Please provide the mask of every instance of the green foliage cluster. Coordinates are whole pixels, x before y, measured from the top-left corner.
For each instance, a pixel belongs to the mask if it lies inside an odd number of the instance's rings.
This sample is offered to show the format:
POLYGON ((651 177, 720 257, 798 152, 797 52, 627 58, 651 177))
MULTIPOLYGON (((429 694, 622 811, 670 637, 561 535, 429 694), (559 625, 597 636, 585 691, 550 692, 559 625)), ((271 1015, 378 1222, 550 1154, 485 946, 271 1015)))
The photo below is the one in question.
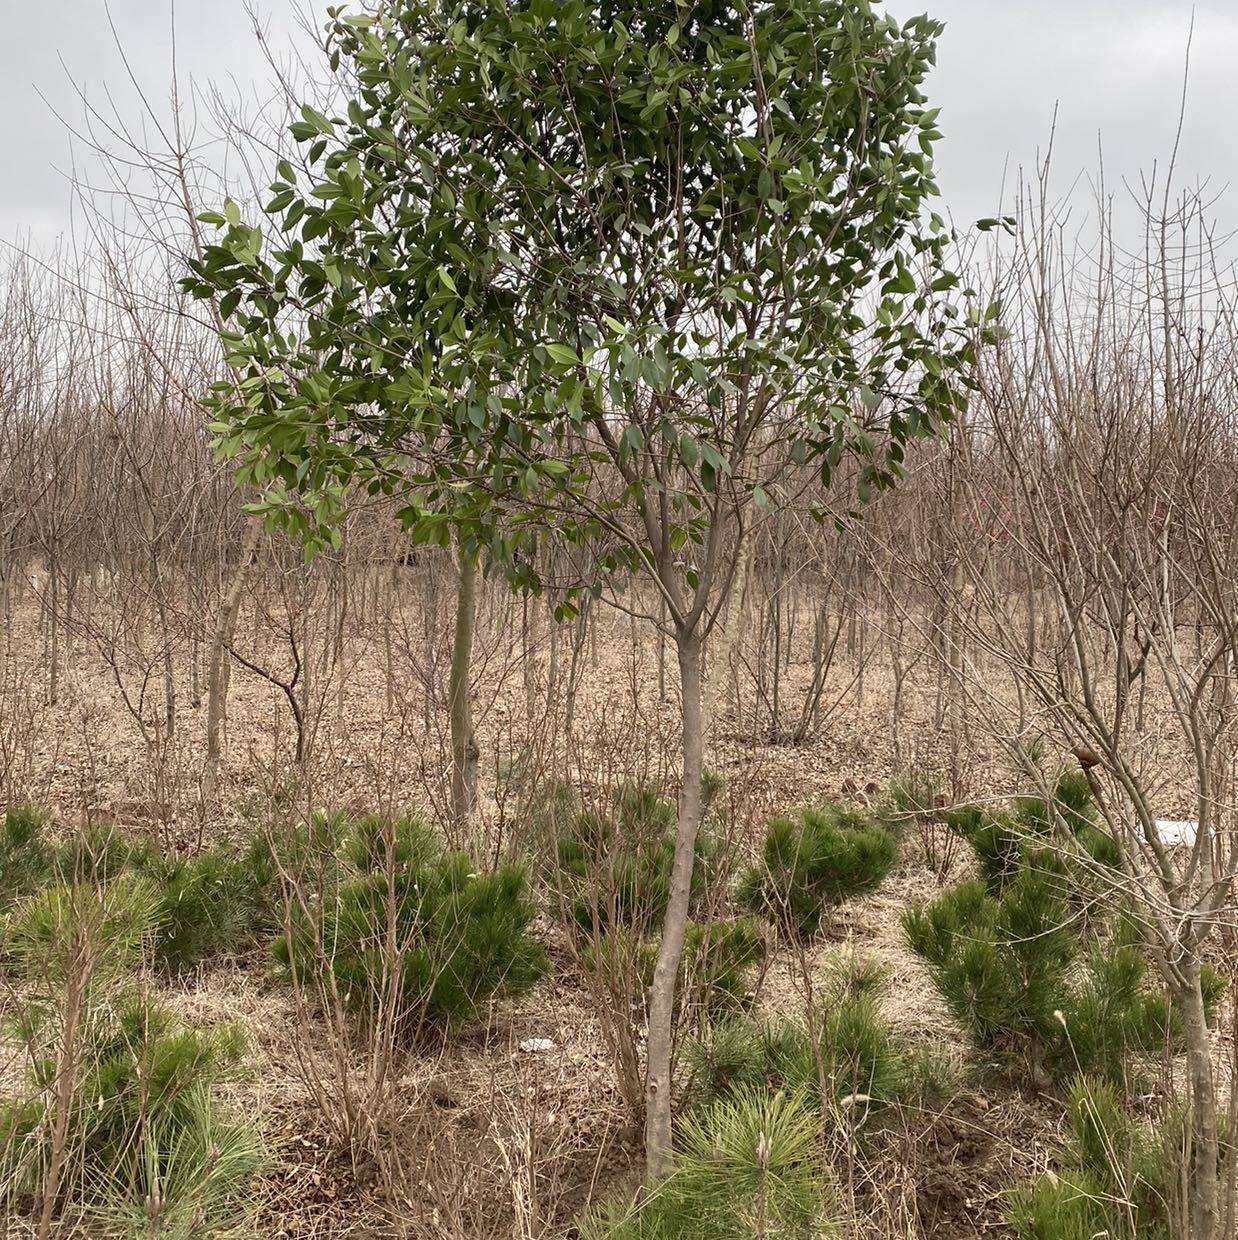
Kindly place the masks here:
POLYGON ((98 979, 107 979, 131 969, 148 950, 157 928, 160 912, 157 895, 148 881, 134 874, 124 874, 110 884, 76 883, 52 883, 39 887, 8 913, 5 923, 6 963, 23 977, 60 985, 75 971, 87 971, 98 979))
POLYGON ((834 1125, 850 1134, 877 1126, 900 1111, 942 1104, 955 1092, 957 1073, 949 1060, 934 1051, 914 1045, 895 1033, 880 1007, 882 976, 875 968, 864 966, 837 969, 818 1001, 819 1014, 813 1022, 788 1019, 764 1022, 738 1016, 718 1021, 686 1048, 690 1075, 689 1098, 696 1107, 745 1090, 776 1090, 801 1096, 834 1125))
POLYGON ((53 855, 44 833, 47 815, 34 805, 16 804, 6 807, 0 833, 0 912, 42 884, 52 869, 53 855))
MULTIPOLYGON (((707 925, 689 923, 681 963, 680 995, 682 1003, 694 1005, 699 1012, 710 1016, 722 1011, 736 1011, 747 1005, 750 997, 750 971, 764 960, 768 946, 761 926, 751 917, 713 921, 707 925)), ((656 953, 648 949, 646 986, 651 985, 656 953)))
MULTIPOLYGON (((581 955, 585 968, 605 970, 614 978, 629 970, 644 992, 651 986, 658 947, 656 934, 665 912, 672 872, 677 814, 675 805, 648 785, 626 784, 618 789, 607 812, 581 809, 575 792, 559 786, 547 802, 554 810, 554 856, 547 868, 551 904, 585 940, 581 955)), ((696 917, 687 927, 681 966, 679 1001, 707 1014, 739 1007, 748 999, 748 974, 765 956, 766 942, 759 923, 753 918, 718 919, 707 917, 704 905, 710 884, 720 880, 722 865, 717 832, 717 801, 723 782, 707 771, 702 788, 703 823, 696 840, 690 904, 696 917)))
POLYGON ((258 827, 250 835, 241 854, 241 873, 237 897, 243 922, 261 942, 268 942, 283 931, 290 907, 295 903, 289 888, 293 883, 304 885, 313 891, 329 890, 339 881, 342 849, 352 823, 350 815, 342 811, 316 811, 301 819, 286 819, 276 824, 258 827))
MULTIPOLYGON (((952 888, 929 905, 904 911, 903 925, 908 945, 921 957, 956 1020, 981 1052, 1003 1063, 1022 1062, 1036 1088, 1081 1071, 1122 1082, 1142 1059, 1181 1043, 1181 1017, 1149 972, 1139 928, 1119 910, 1089 905, 1098 866, 1105 865, 1110 843, 1097 826, 1086 783, 1068 775, 1059 781, 1053 798, 1020 798, 1009 811, 970 806, 949 812, 948 821, 971 845, 981 877, 952 888)), ((1206 1001, 1213 1006, 1222 991, 1219 976, 1209 969, 1205 977, 1206 1001)))
POLYGON ((1134 1122, 1124 1109, 1117 1089, 1104 1080, 1079 1076, 1070 1083, 1068 1099, 1069 1144, 1057 1169, 1011 1195, 1006 1212, 1016 1240, 1094 1240, 1095 1236, 1117 1240, 1170 1240, 1170 1205, 1176 1190, 1172 1144, 1164 1134, 1134 1122))
POLYGON ((523 868, 511 864, 481 873, 467 854, 441 851, 430 829, 415 816, 351 818, 338 815, 315 821, 296 840, 309 848, 339 839, 335 848, 323 858, 314 898, 297 897, 290 906, 290 929, 275 941, 275 955, 289 976, 296 980, 332 978, 351 1008, 369 1018, 384 1005, 402 1036, 429 1026, 470 1022, 489 999, 526 993, 547 970, 545 950, 528 935, 534 913, 523 868))
MULTIPOLYGON (((949 230, 925 208, 936 191, 931 158, 938 116, 920 93, 940 26, 921 16, 900 25, 863 0, 801 0, 773 9, 536 2, 466 10, 452 0, 384 0, 365 13, 334 13, 327 33, 332 64, 353 87, 338 117, 306 105, 290 130, 300 157, 279 160, 262 226, 245 220, 235 202, 200 217, 220 230, 183 285, 194 296, 219 298, 227 357, 241 381, 216 385, 217 447, 263 495, 260 508, 315 543, 333 540, 344 494, 358 486, 407 498, 401 515, 419 537, 447 543, 453 523, 522 584, 536 584, 537 557, 527 552, 551 510, 556 540, 605 536, 613 518, 596 512, 635 500, 581 499, 602 460, 631 480, 652 455, 691 493, 669 495, 673 550, 704 540, 703 495, 722 491, 734 456, 763 420, 796 405, 790 460, 813 464, 826 483, 845 455, 856 458, 860 500, 900 479, 906 443, 936 430, 963 406, 972 335, 953 304, 960 280, 945 264, 949 230), (581 434, 616 414, 613 433, 581 434)), ((646 568, 637 544, 608 538, 602 571, 646 568)))
POLYGON ((614 1202, 583 1224, 581 1240, 744 1240, 775 1236, 788 1240, 817 1240, 829 1232, 830 1190, 824 1176, 819 1119, 803 1095, 743 1087, 688 1116, 683 1122, 674 1172, 651 1193, 634 1201, 614 1202))
POLYGON ((881 803, 883 818, 895 829, 900 829, 908 822, 937 816, 942 795, 940 787, 934 776, 926 770, 910 770, 894 776, 889 780, 882 794, 881 803))
POLYGON ((195 1030, 131 981, 132 970, 148 955, 162 912, 156 889, 146 878, 122 872, 109 883, 48 884, 25 898, 9 915, 10 964, 30 986, 11 1023, 10 1033, 32 1052, 28 1089, 0 1103, 0 1141, 4 1162, 3 1193, 18 1206, 29 1203, 40 1189, 54 1134, 67 1037, 73 1044, 72 1090, 63 1118, 73 1172, 67 1205, 85 1219, 88 1235, 198 1237, 232 1234, 246 1222, 251 1181, 263 1158, 259 1137, 249 1125, 229 1119, 218 1104, 218 1087, 237 1071, 246 1045, 238 1027, 229 1024, 207 1031, 195 1030))
POLYGON ((753 912, 770 919, 792 938, 805 938, 819 934, 835 906, 877 889, 897 860, 898 844, 892 832, 872 814, 855 806, 823 805, 802 807, 794 817, 778 817, 769 822, 761 859, 741 880, 738 897, 741 904, 753 912))
POLYGON ((149 839, 132 837, 111 824, 94 824, 57 845, 46 839, 46 816, 27 807, 8 810, 0 838, 0 880, 8 880, 3 892, 9 901, 49 884, 108 884, 126 872, 146 878, 160 914, 153 923, 151 947, 153 962, 168 972, 182 972, 219 955, 253 948, 269 930, 257 914, 262 903, 269 900, 274 876, 263 871, 260 837, 256 836, 244 850, 225 843, 192 855, 172 855, 161 852, 149 839))
MULTIPOLYGON (((622 785, 615 793, 609 810, 578 809, 564 815, 565 793, 561 792, 556 802, 559 823, 548 878, 556 900, 581 929, 587 932, 623 927, 642 933, 659 928, 665 911, 671 879, 677 812, 674 804, 649 785, 634 783, 622 785)), ((716 845, 710 829, 709 813, 718 785, 712 779, 703 786, 702 808, 706 820, 698 833, 692 881, 692 906, 697 908, 711 876, 711 862, 716 856, 716 845)))
MULTIPOLYGON (((682 954, 677 999, 680 1009, 711 1017, 744 1009, 750 1000, 750 971, 765 958, 767 945, 762 925, 754 918, 737 918, 704 923, 688 922, 682 954)), ((620 982, 626 971, 645 993, 651 987, 659 948, 656 936, 639 936, 628 930, 618 929, 585 944, 581 955, 584 966, 620 982)))
POLYGON ((148 959, 166 971, 179 972, 216 956, 273 942, 276 958, 288 974, 308 978, 333 973, 355 1010, 371 1012, 393 982, 400 1023, 466 1021, 492 996, 524 993, 546 970, 545 952, 526 934, 534 914, 522 868, 511 866, 480 874, 466 854, 442 854, 431 831, 417 819, 354 818, 344 813, 315 813, 299 823, 258 829, 242 844, 225 843, 191 856, 170 856, 110 825, 92 827, 57 846, 44 839, 42 815, 23 810, 8 813, 0 843, 0 871, 8 870, 16 887, 36 892, 10 938, 9 950, 38 923, 47 925, 46 942, 54 945, 58 930, 94 899, 90 892, 141 890, 152 911, 144 930, 148 959))
POLYGON ((1033 865, 1043 870, 1059 872, 1077 894, 1085 896, 1095 888, 1086 880, 1091 873, 1118 866, 1117 846, 1100 825, 1087 778, 1081 771, 1065 771, 1057 778, 1050 796, 1029 795, 1016 798, 1009 809, 967 805, 943 811, 943 821, 970 844, 979 874, 988 887, 995 890, 1033 865))

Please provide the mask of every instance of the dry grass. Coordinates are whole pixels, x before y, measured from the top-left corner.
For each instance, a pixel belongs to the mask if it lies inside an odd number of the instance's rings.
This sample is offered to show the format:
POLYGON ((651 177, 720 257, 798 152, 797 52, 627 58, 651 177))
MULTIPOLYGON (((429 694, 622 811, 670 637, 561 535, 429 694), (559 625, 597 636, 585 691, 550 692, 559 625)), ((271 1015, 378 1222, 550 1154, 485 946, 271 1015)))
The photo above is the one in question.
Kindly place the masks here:
MULTIPOLYGON (((251 1033, 250 1070, 233 1091, 245 1113, 259 1117, 273 1157, 261 1191, 260 1230, 271 1237, 544 1237, 568 1234, 573 1216, 603 1188, 629 1180, 639 1155, 586 987, 550 923, 541 924, 556 970, 529 1000, 493 1009, 483 1029, 436 1052, 411 1055, 398 1076, 387 1166, 337 1147, 317 1116, 297 1068, 298 1056, 327 1053, 263 958, 230 964, 182 981, 171 997, 193 1021, 240 1020, 251 1033), (521 1051, 530 1038, 550 1039, 550 1050, 521 1051)), ((133 831, 158 830, 172 846, 190 846, 200 830, 195 771, 202 744, 202 712, 182 708, 169 762, 173 803, 153 804, 150 759, 112 681, 80 640, 72 648, 56 706, 42 701, 38 618, 29 605, 18 616, 0 682, 25 702, 19 748, 23 791, 54 810, 61 830, 89 821, 114 821, 133 831)), ((1052 1109, 993 1087, 965 1093, 940 1114, 914 1117, 870 1157, 836 1166, 841 1202, 856 1237, 961 1237, 999 1235, 1002 1190, 1046 1165, 1055 1127, 1052 1109)), ((419 685, 398 668, 394 710, 387 710, 387 667, 379 641, 351 635, 346 663, 324 687, 321 728, 299 793, 302 803, 360 808, 432 800, 447 771, 440 715, 424 730, 419 685)), ((892 683, 877 657, 866 668, 864 699, 846 694, 821 735, 797 747, 766 745, 734 718, 716 720, 708 763, 728 777, 740 847, 750 847, 765 816, 812 798, 868 795, 893 774, 892 683)), ((643 771, 668 780, 675 767, 677 712, 673 685, 660 700, 652 644, 634 651, 626 620, 603 612, 595 659, 586 656, 572 744, 559 750, 559 761, 578 771, 643 771)), ((888 972, 887 1010, 899 1032, 927 1043, 958 1049, 962 1041, 899 931, 899 909, 934 895, 944 877, 928 867, 913 833, 900 867, 878 894, 843 907, 823 953, 849 952, 881 962, 888 972)), ((206 824, 208 836, 264 810, 280 781, 290 734, 279 692, 234 667, 223 783, 227 811, 206 824)), ((543 721, 526 719, 524 683, 502 659, 498 681, 477 687, 483 778, 478 831, 487 848, 517 847, 494 767, 545 732, 543 721)), ((979 730, 965 740, 961 781, 970 796, 1000 795, 1014 785, 1001 742, 979 730)), ((934 682, 924 673, 905 688, 902 750, 930 762, 946 745, 933 726, 934 682)), ((793 1009, 797 992, 787 961, 778 957, 765 977, 760 1002, 770 1011, 793 1009)), ((793 665, 787 682, 792 694, 807 681, 808 668, 793 665)), ((1186 811, 1185 792, 1163 802, 1167 817, 1186 811)), ((501 600, 493 600, 485 622, 502 630, 501 600)), ((187 684, 190 672, 182 650, 176 674, 187 684)), ((537 654, 541 685, 547 673, 545 649, 537 654)))

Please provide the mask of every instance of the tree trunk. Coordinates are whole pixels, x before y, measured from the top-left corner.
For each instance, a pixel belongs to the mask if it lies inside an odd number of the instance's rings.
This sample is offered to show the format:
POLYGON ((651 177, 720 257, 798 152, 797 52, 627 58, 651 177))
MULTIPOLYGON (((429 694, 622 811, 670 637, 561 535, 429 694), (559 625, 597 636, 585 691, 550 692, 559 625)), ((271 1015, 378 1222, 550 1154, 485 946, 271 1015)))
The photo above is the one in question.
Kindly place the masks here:
POLYGON ((336 709, 336 732, 342 735, 344 728, 346 709, 346 693, 348 678, 345 667, 347 653, 346 636, 346 626, 350 601, 349 594, 349 563, 347 554, 348 546, 346 538, 342 545, 337 568, 338 585, 334 600, 336 609, 336 622, 334 648, 332 655, 332 670, 337 682, 336 709))
POLYGON ((1199 967, 1197 963, 1191 970, 1191 977, 1181 996, 1191 1103, 1192 1156, 1189 1181, 1191 1240, 1220 1240, 1220 1157, 1217 1102, 1205 1008, 1200 987, 1199 967))
POLYGON ((259 518, 251 518, 246 524, 242 537, 240 556, 234 575, 219 609, 209 657, 207 688, 206 755, 202 786, 202 801, 204 806, 210 805, 216 797, 221 747, 221 731, 226 714, 228 651, 233 639, 248 571, 256 553, 262 530, 259 518))
POLYGON ((951 578, 951 609, 948 652, 949 660, 948 707, 951 742, 951 792, 955 795, 962 786, 961 763, 961 752, 966 723, 962 708, 964 666, 962 645, 963 641, 962 614, 964 578, 963 562, 959 557, 953 568, 951 578))
POLYGON ((47 615, 48 625, 48 666, 49 670, 48 699, 50 705, 58 704, 60 663, 58 622, 59 614, 58 582, 59 578, 58 563, 53 543, 53 553, 49 559, 47 591, 50 595, 50 608, 47 615))
POLYGON ((40 1240, 46 1240, 50 1236, 66 1158, 67 1135, 73 1096, 78 1074, 78 1042, 86 981, 90 970, 88 961, 75 959, 69 968, 64 1001, 62 1032, 54 1082, 54 1109, 48 1165, 43 1179, 41 1207, 37 1234, 40 1240))
POLYGON ((591 610, 587 596, 582 605, 575 625, 571 646, 571 652, 565 700, 564 735, 570 744, 573 733, 576 700, 579 685, 581 657, 590 628, 591 610))
POLYGON ((734 581, 721 628, 711 646, 711 655, 704 710, 706 727, 716 719, 720 709, 725 703, 732 677, 731 664, 743 618, 743 610, 752 556, 752 540, 746 529, 742 538, 734 581))
POLYGON ((646 1086, 646 1155, 649 1178, 662 1178, 670 1171, 672 1158, 671 1136, 673 1019, 676 986, 688 919, 695 844, 700 821, 703 750, 701 640, 694 634, 677 634, 677 649, 681 683, 682 741, 682 779, 670 889, 659 950, 650 992, 646 1086))
POLYGON ((201 641, 196 627, 191 637, 190 653, 191 667, 190 704, 192 709, 197 711, 201 706, 201 641))
POLYGON ((162 579, 156 570, 155 584, 157 609, 160 621, 164 688, 164 725, 166 737, 170 738, 175 734, 176 712, 176 695, 173 656, 173 646, 167 601, 165 597, 162 579))
POLYGON ((452 758, 452 775, 451 788, 453 817, 457 827, 466 822, 470 814, 475 790, 479 754, 474 735, 471 712, 470 687, 471 648, 474 628, 477 562, 475 558, 461 549, 459 555, 459 571, 456 612, 449 686, 449 705, 452 758))
POLYGON ((667 611, 665 598, 661 598, 660 603, 658 632, 657 639, 657 663, 658 697, 659 702, 666 702, 666 644, 665 627, 667 611))

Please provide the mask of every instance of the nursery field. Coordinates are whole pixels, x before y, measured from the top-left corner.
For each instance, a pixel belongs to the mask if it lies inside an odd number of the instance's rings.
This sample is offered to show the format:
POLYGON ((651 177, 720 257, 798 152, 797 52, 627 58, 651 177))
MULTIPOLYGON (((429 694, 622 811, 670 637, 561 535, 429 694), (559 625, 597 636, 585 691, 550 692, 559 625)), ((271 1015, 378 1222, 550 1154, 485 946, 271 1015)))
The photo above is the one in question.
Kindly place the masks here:
MULTIPOLYGON (((480 765, 476 804, 467 829, 451 824, 445 799, 451 764, 441 685, 391 653, 385 634, 405 608, 428 609, 417 569, 404 568, 376 611, 349 616, 342 659, 324 667, 315 689, 315 741, 300 765, 290 762, 289 704, 280 689, 237 663, 231 688, 218 813, 203 818, 193 759, 202 749, 202 706, 181 708, 173 740, 152 748, 90 635, 117 606, 114 595, 85 593, 60 658, 58 701, 47 702, 46 622, 36 606, 37 575, 14 609, 4 660, 6 760, 25 793, 11 802, 1 858, 13 935, 23 892, 86 869, 112 884, 128 869, 151 877, 144 942, 126 965, 132 986, 204 1046, 190 1048, 195 1081, 208 1061, 212 1114, 246 1123, 254 1144, 240 1151, 235 1219, 267 1236, 569 1236, 602 1202, 625 1200, 640 1182, 641 965, 622 945, 600 965, 612 915, 635 931, 656 923, 652 881, 675 796, 679 700, 656 647, 616 614, 597 612, 579 652, 576 684, 551 683, 549 619, 531 644, 513 629, 507 592, 487 587, 479 600, 476 641, 485 658, 471 688, 480 765), (351 818, 418 816, 481 866, 520 865, 528 884, 522 934, 541 959, 527 980, 483 983, 463 1022, 402 1031, 383 1013, 360 1013, 310 974, 289 973, 284 943, 321 893, 340 895, 340 877, 315 861, 298 873, 297 824, 325 809, 351 818), (578 814, 576 801, 616 820, 618 833, 580 868, 556 842, 578 814), (637 789, 666 809, 613 810, 637 789), (37 818, 42 843, 34 849, 17 823, 37 818), (217 1065, 212 1038, 237 1040, 217 1065), (563 728, 567 694, 574 704, 570 737, 563 728)), ((984 869, 951 807, 969 802, 994 809, 1035 786, 1003 739, 977 723, 956 741, 940 711, 940 677, 927 662, 894 693, 878 616, 862 616, 869 643, 840 644, 829 670, 829 723, 805 741, 773 743, 750 718, 759 687, 741 676, 711 722, 708 766, 718 779, 710 822, 718 854, 695 913, 706 927, 752 926, 753 939, 730 961, 725 938, 715 944, 721 974, 700 979, 680 1048, 685 1114, 735 1029, 812 1028, 835 1056, 828 1124, 828 1188, 815 1209, 854 1236, 1011 1236, 1010 1196, 1059 1163, 1067 1138, 1057 1090, 968 1042, 967 1029, 908 940, 903 918, 984 869), (809 902, 814 919, 789 937, 776 908, 749 920, 742 878, 761 857, 768 823, 808 805, 888 827, 898 843, 875 884, 809 902)), ((236 644, 246 661, 268 667, 280 658, 273 603, 258 584, 238 615, 236 644)), ((41 957, 37 973, 5 989, 6 1016, 18 1031, 35 994, 62 985, 41 957)), ((28 1095, 32 1043, 10 1034, 4 1077, 13 1100, 28 1095)), ((797 703, 816 681, 809 643, 784 664, 786 700, 797 703)), ((190 643, 178 642, 172 677, 184 693, 194 679, 190 643)), ((1175 1066, 1154 1036, 1143 1090, 1175 1066)), ((450 607, 424 628, 430 648, 450 640, 450 607)), ((171 1221, 213 1206, 194 1187, 171 1221)), ((385 922, 380 902, 361 931, 371 949, 385 922)), ((1047 752, 1038 757, 1048 779, 1075 759, 1047 752)), ((758 645, 762 609, 751 605, 745 644, 758 645)), ((1232 1034, 1212 1035, 1219 1064, 1230 1062, 1232 1034)), ((129 1224, 103 1213, 84 1225, 122 1231, 129 1224)), ((1170 818, 1190 812, 1184 796, 1159 802, 1170 818)), ((404 926, 394 956, 412 951, 416 932, 404 926)), ((1149 735, 1163 722, 1158 702, 1147 706, 1149 735)), ((10 1234, 25 1234, 21 1209, 9 1215, 10 1234)), ((347 984, 375 984, 366 967, 347 984)))
MULTIPOLYGON (((1052 6, 954 4, 975 39, 1008 20, 1036 26, 974 99, 938 107, 940 19, 887 13, 883 0, 606 4, 585 0, 269 2, 298 28, 285 47, 259 3, 177 0, 164 78, 124 38, 154 39, 156 5, 99 3, 112 39, 98 88, 70 78, 69 231, 53 246, 0 242, 0 1234, 37 1240, 970 1240, 1237 1240, 1238 1185, 1238 285, 1214 175, 1187 128, 1186 86, 1167 161, 1059 182, 1051 155, 1094 123, 1066 122, 980 219, 944 196, 934 155, 953 116, 972 124, 975 185, 1015 167, 1000 149, 1026 98, 1099 34, 1116 73, 1077 69, 1123 124, 1145 127, 1151 52, 1163 72, 1165 32, 1139 4, 1092 25, 1052 6), (220 84, 181 67, 220 35, 228 2, 244 8, 267 79, 220 84), (204 38, 174 37, 186 9, 204 38)), ((1238 31, 1200 0, 1200 29, 1238 31)))
MULTIPOLYGON (((225 944, 171 979, 156 973, 151 983, 177 1013, 204 1031, 238 1021, 247 1035, 244 1059, 222 1089, 229 1105, 258 1120, 268 1155, 255 1186, 263 1235, 553 1235, 569 1226, 590 1201, 639 1179, 640 1135, 624 1102, 592 985, 554 912, 554 895, 542 890, 530 933, 546 948, 554 969, 525 995, 487 1007, 463 1039, 407 1050, 380 1091, 383 1150, 362 1150, 357 1164, 334 1130, 339 1091, 354 1089, 362 1106, 374 1070, 361 1035, 338 1048, 321 1016, 309 1017, 278 977, 269 943, 225 944), (356 1081, 321 1081, 341 1070, 356 1081), (400 1169, 376 1168, 375 1159, 391 1159, 400 1169)), ((67 655, 61 701, 30 706, 28 735, 9 724, 9 738, 56 841, 106 826, 184 856, 253 835, 301 807, 293 774, 274 776, 284 729, 280 691, 239 670, 231 694, 224 817, 200 830, 189 784, 180 804, 153 809, 151 758, 104 667, 80 649, 67 655)), ((930 1108, 910 1107, 874 1157, 846 1169, 842 1207, 872 1235, 963 1236, 1000 1233, 1002 1191, 1046 1165, 1054 1138, 1055 1115, 1013 1089, 966 1088, 960 1075, 930 1108)), ((724 780, 728 843, 739 859, 757 851, 766 819, 807 802, 857 804, 879 801, 893 773, 889 684, 870 667, 861 701, 852 687, 840 703, 828 733, 796 746, 761 745, 720 719, 710 764, 724 780)), ((814 972, 863 965, 883 970, 880 1006, 893 1034, 963 1070, 959 1033, 899 930, 900 910, 935 894, 970 868, 962 852, 935 825, 914 829, 882 888, 844 904, 808 956, 814 972)), ((386 710, 383 650, 358 640, 337 702, 334 687, 311 781, 317 803, 365 814, 378 807, 425 808, 427 780, 442 779, 450 755, 424 729, 414 684, 402 681, 395 713, 386 710)), ((629 780, 674 795, 675 686, 659 698, 655 652, 647 642, 634 650, 625 622, 602 616, 598 641, 584 659, 569 764, 601 799, 629 780)), ((528 832, 518 807, 504 804, 501 772, 538 742, 545 719, 526 719, 522 674, 477 686, 479 747, 486 756, 478 815, 483 848, 520 853, 504 836, 528 832)), ((747 980, 753 1013, 793 1014, 803 1001, 790 954, 776 947, 747 980)), ((35 685, 44 674, 34 609, 19 615, 8 657, 10 684, 35 685)), ((911 687, 901 728, 914 753, 937 750, 931 683, 911 687)), ((1016 782, 991 740, 979 739, 966 777, 989 798, 1016 782)), ((202 712, 185 711, 179 745, 192 752, 202 712)), ((23 1047, 10 1045, 9 1080, 20 1079, 23 1047)), ((841 689, 854 675, 846 663, 835 672, 841 689)), ((792 680, 807 681, 811 669, 796 664, 792 680)))

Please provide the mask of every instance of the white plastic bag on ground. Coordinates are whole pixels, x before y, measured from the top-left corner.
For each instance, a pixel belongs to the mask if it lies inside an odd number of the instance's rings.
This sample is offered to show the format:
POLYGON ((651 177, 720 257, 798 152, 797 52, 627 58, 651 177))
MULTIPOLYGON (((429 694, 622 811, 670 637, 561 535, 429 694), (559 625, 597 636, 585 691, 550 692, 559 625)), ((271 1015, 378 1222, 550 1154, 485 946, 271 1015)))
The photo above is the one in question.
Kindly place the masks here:
POLYGON ((1191 820, 1155 820, 1154 824, 1161 843, 1167 847, 1182 846, 1194 846, 1198 830, 1198 822, 1191 820))

